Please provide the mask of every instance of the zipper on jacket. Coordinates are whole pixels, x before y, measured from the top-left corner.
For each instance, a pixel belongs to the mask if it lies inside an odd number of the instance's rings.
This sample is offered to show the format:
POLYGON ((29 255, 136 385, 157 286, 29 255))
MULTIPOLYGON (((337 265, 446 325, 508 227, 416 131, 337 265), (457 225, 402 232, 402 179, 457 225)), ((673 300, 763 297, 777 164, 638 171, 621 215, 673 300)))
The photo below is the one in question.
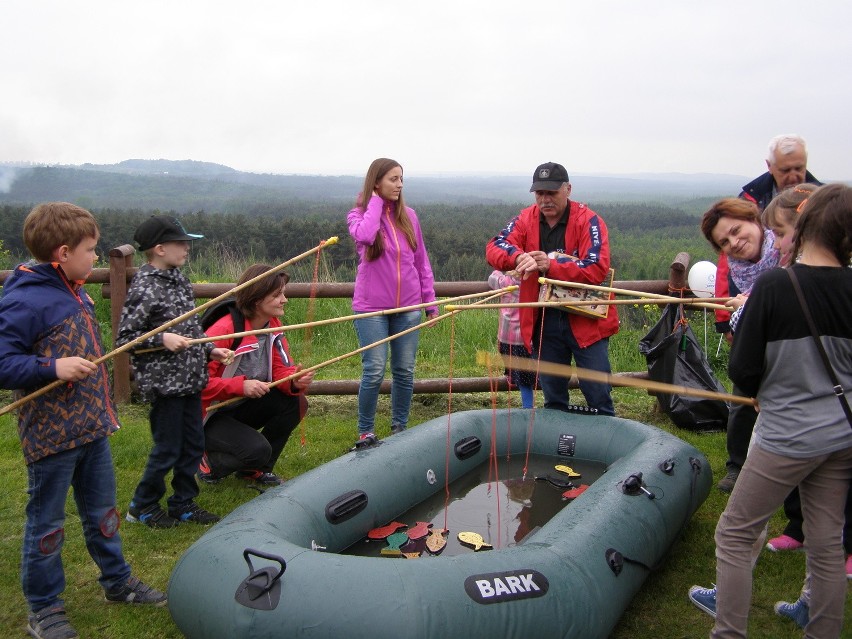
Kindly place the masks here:
POLYGON ((397 272, 396 289, 396 308, 400 307, 401 293, 401 253, 397 230, 393 222, 391 215, 391 207, 389 203, 385 210, 389 224, 393 232, 393 238, 397 249, 396 266, 397 272))

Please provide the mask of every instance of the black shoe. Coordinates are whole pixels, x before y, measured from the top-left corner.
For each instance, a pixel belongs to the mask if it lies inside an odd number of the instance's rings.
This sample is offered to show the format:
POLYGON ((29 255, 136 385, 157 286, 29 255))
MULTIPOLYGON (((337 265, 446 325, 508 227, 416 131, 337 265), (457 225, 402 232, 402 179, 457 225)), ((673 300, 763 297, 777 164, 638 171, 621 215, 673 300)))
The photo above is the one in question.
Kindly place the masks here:
POLYGON ((392 435, 401 433, 402 432, 406 430, 406 426, 396 425, 392 425, 391 428, 391 433, 392 435))
POLYGON ((27 632, 36 639, 74 639, 80 637, 68 620, 64 609, 60 606, 53 606, 55 607, 44 608, 37 612, 29 615, 28 621, 27 632))
POLYGON ((739 473, 739 469, 733 469, 728 471, 725 477, 717 483, 717 489, 726 493, 731 493, 738 478, 739 473))
POLYGON ((200 481, 207 484, 215 484, 221 481, 223 478, 216 475, 213 471, 206 452, 205 452, 199 465, 197 476, 200 481))
POLYGON ((143 509, 137 508, 133 502, 131 502, 126 517, 126 521, 134 523, 142 523, 152 528, 171 528, 178 525, 178 520, 170 516, 160 507, 159 503, 155 503, 143 509))
POLYGON ((209 512, 199 506, 194 502, 190 502, 187 505, 179 509, 169 509, 169 516, 180 522, 191 522, 203 525, 208 525, 216 522, 220 520, 219 516, 209 512))
POLYGON ((136 604, 145 604, 160 607, 167 605, 167 597, 164 593, 145 584, 135 577, 131 576, 123 585, 116 589, 105 591, 106 601, 136 604))
POLYGON ((266 472, 258 470, 253 471, 242 471, 239 476, 246 481, 251 481, 258 484, 268 486, 276 486, 284 483, 284 479, 271 472, 266 472))

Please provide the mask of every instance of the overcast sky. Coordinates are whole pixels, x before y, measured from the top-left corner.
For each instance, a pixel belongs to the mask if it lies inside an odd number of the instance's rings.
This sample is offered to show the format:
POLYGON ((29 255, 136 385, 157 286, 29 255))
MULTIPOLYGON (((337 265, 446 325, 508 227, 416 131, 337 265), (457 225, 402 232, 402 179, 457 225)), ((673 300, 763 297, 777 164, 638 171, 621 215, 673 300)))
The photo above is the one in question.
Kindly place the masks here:
POLYGON ((811 170, 823 180, 852 179, 852 84, 850 80, 852 1, 829 0, 806 3, 783 0, 549 0, 403 0, 123 1, 3 0, 0 47, 0 160, 71 164, 116 162, 131 158, 210 161, 253 172, 362 175, 374 157, 392 157, 402 163, 408 176, 436 172, 531 174, 536 165, 549 160, 564 163, 570 173, 707 172, 755 176, 764 171, 767 141, 777 133, 798 133, 808 140, 811 170))

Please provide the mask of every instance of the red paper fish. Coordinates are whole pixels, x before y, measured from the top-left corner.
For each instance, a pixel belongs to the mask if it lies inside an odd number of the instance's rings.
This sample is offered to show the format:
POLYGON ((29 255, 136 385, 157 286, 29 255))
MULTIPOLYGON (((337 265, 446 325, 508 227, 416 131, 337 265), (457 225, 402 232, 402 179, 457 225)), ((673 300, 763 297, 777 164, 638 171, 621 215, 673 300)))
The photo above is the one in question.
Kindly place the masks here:
POLYGON ((429 529, 434 525, 429 522, 416 522, 415 526, 410 528, 408 531, 408 537, 413 540, 420 539, 427 536, 429 533, 429 529))
POLYGON ((374 540, 386 538, 401 528, 407 528, 406 524, 394 521, 385 526, 373 529, 368 532, 367 537, 374 540))
POLYGON ((573 499, 577 497, 587 490, 590 485, 582 484, 575 488, 566 491, 562 494, 563 498, 569 499, 573 499))

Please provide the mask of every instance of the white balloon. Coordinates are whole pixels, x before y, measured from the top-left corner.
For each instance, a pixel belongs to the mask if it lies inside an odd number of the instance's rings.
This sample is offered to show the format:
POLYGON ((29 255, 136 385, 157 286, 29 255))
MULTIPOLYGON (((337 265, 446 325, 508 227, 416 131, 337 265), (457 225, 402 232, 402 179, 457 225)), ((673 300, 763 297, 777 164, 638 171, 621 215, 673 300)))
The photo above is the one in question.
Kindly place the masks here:
POLYGON ((716 273, 717 269, 716 265, 708 261, 699 261, 690 268, 688 275, 688 284, 694 295, 701 298, 708 298, 714 296, 715 287, 716 273))

